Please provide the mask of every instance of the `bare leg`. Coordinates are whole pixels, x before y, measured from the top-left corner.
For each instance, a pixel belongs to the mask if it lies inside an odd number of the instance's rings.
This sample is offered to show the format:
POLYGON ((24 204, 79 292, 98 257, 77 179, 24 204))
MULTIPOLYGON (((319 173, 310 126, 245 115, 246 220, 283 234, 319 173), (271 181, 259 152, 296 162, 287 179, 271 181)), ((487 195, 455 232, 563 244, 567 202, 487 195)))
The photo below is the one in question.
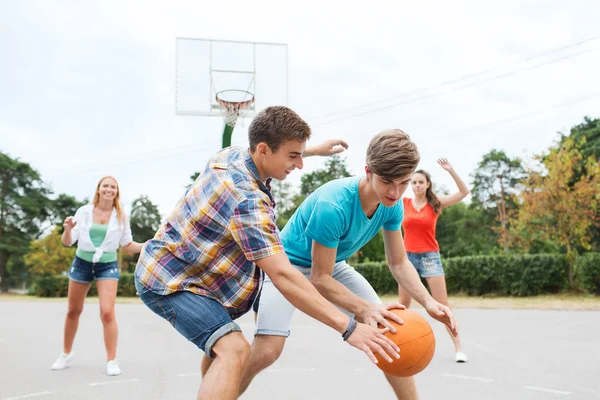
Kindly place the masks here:
POLYGON ((203 363, 203 367, 209 365, 203 377, 197 399, 200 400, 211 400, 215 399, 224 400, 234 400, 238 398, 241 378, 250 355, 250 347, 243 335, 239 332, 231 332, 218 340, 213 347, 212 350, 215 356, 211 363, 203 363))
POLYGON ((388 374, 384 374, 386 378, 392 387, 397 398, 403 400, 417 400, 418 396, 415 382, 413 377, 398 377, 388 374))
POLYGON ((97 280, 96 282, 100 305, 100 315, 104 330, 104 339, 108 361, 114 360, 116 358, 116 354, 118 335, 118 329, 115 314, 115 302, 117 291, 118 281, 114 280, 97 280))
MULTIPOLYGON (((432 297, 440 303, 449 306, 446 286, 445 275, 430 277, 426 278, 429 288, 430 288, 432 297)), ((454 336, 448 328, 446 328, 454 344, 456 352, 462 352, 460 338, 459 336, 454 336)))
POLYGON ((201 366, 201 372, 203 377, 205 376, 208 370, 212 364, 213 360, 211 359, 205 354, 202 359, 201 366))
POLYGON ((67 355, 71 353, 74 340, 78 327, 80 316, 83 310, 84 302, 87 293, 90 287, 90 284, 75 282, 69 279, 68 294, 68 310, 64 326, 63 352, 67 355))
POLYGON ((253 379, 256 375, 274 363, 278 359, 284 348, 286 337, 269 335, 256 335, 252 344, 250 357, 240 385, 240 395, 246 390, 253 379))

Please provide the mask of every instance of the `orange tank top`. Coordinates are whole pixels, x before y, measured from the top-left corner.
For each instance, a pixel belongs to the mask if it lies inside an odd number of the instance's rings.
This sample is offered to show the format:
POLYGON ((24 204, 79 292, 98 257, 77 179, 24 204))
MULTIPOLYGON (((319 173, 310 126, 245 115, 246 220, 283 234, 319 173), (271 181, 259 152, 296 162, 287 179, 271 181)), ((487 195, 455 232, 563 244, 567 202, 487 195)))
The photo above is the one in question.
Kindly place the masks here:
POLYGON ((404 216, 402 224, 404 231, 404 239, 406 251, 413 253, 439 252, 439 246, 436 237, 436 225, 438 217, 429 203, 428 203, 418 211, 413 207, 412 199, 408 198, 403 198, 404 210, 404 216))

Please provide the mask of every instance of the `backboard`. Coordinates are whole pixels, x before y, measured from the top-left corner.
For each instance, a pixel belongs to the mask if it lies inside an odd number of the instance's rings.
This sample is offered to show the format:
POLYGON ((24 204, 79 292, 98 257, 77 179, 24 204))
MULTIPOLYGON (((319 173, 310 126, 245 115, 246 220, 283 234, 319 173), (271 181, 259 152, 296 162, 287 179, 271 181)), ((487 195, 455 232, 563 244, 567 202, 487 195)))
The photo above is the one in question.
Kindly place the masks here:
POLYGON ((243 94, 237 101, 245 101, 244 92, 254 96, 254 102, 244 110, 240 111, 240 117, 250 117, 267 106, 288 104, 288 53, 286 44, 247 42, 186 38, 176 38, 176 90, 175 109, 176 115, 209 116, 222 116, 221 107, 217 101, 217 93, 224 91, 231 91, 243 94))

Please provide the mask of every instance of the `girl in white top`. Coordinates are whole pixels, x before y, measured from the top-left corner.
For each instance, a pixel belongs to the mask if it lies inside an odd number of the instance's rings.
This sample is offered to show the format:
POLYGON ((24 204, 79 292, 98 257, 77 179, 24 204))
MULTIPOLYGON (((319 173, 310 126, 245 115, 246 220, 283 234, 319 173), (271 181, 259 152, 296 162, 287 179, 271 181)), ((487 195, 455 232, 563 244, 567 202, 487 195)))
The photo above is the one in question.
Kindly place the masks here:
POLYGON ((68 307, 64 330, 63 352, 51 367, 54 371, 66 368, 73 356, 72 347, 86 295, 95 278, 100 306, 100 313, 104 331, 104 339, 107 355, 107 375, 119 375, 121 371, 116 360, 116 352, 118 333, 114 307, 119 276, 119 269, 117 263, 117 249, 121 246, 122 250, 129 254, 141 253, 142 244, 133 241, 129 221, 120 204, 120 193, 117 181, 113 177, 105 176, 98 184, 93 202, 78 209, 74 217, 70 216, 65 219, 62 241, 66 247, 78 242, 76 256, 69 270, 68 307))

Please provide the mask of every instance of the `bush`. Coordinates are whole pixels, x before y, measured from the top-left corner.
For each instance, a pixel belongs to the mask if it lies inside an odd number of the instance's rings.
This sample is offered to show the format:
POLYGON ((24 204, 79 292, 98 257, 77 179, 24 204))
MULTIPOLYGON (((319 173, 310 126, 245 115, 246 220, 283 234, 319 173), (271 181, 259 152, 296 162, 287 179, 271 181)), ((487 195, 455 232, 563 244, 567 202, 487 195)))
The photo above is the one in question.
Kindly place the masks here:
MULTIPOLYGON (((41 297, 66 297, 68 293, 68 276, 56 275, 37 278, 32 286, 29 294, 41 297)), ((134 274, 124 273, 120 275, 117 294, 118 296, 127 297, 136 297, 136 291, 134 283, 134 274)), ((97 296, 96 284, 92 284, 88 293, 91 296, 97 296)))
POLYGON ((600 253, 587 253, 578 258, 575 265, 576 279, 580 284, 582 288, 591 293, 596 294, 600 294, 600 253))
MULTIPOLYGON (((448 258, 443 260, 446 276, 447 285, 449 293, 456 293, 460 292, 477 296, 488 294, 511 296, 531 296, 546 293, 556 293, 568 288, 566 256, 557 254, 540 254, 530 255, 517 255, 477 256, 448 258)), ((381 294, 397 293, 396 281, 387 267, 386 263, 366 263, 356 265, 356 269, 369 281, 377 292, 381 294)))

